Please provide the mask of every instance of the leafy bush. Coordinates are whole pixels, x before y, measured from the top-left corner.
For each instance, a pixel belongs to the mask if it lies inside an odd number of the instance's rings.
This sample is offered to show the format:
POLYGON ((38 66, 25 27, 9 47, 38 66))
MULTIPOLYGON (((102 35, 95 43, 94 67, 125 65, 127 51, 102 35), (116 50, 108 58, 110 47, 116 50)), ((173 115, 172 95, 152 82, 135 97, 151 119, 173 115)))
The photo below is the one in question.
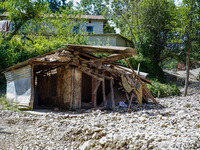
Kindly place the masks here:
MULTIPOLYGON (((140 62, 140 68, 139 70, 143 72, 145 72, 149 74, 147 77, 149 79, 157 79, 162 82, 164 82, 164 74, 160 66, 151 61, 151 59, 143 57, 142 54, 139 53, 138 55, 132 57, 127 59, 130 64, 133 68, 135 70, 137 70, 138 65, 140 62)), ((124 60, 121 60, 117 62, 121 63, 120 64, 126 67, 128 67, 128 66, 124 60)))
POLYGON ((161 63, 163 69, 169 69, 170 70, 175 68, 178 62, 177 60, 173 59, 169 59, 161 63))
POLYGON ((200 71, 199 74, 197 76, 197 80, 200 80, 200 71))
POLYGON ((180 91, 178 87, 174 84, 173 85, 167 84, 163 84, 157 81, 153 81, 152 84, 153 85, 149 85, 148 83, 147 87, 150 91, 151 93, 154 97, 158 97, 160 98, 170 96, 179 95, 180 91))
POLYGON ((16 111, 18 111, 18 105, 15 105, 17 104, 9 100, 7 100, 5 95, 2 95, 0 98, 0 104, 2 107, 2 109, 16 111))

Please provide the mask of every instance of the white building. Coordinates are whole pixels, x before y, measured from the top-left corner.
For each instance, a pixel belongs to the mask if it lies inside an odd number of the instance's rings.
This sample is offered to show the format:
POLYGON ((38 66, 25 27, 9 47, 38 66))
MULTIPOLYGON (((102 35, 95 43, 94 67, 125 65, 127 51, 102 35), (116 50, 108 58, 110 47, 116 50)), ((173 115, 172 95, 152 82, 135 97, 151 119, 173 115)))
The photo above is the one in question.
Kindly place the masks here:
MULTIPOLYGON (((106 25, 107 21, 103 16, 99 15, 81 15, 80 18, 82 19, 86 19, 82 22, 81 22, 79 26, 74 26, 72 31, 78 34, 79 31, 83 31, 81 32, 85 33, 84 36, 88 36, 88 44, 92 45, 96 45, 103 46, 103 45, 110 46, 115 46, 130 47, 132 46, 132 42, 128 39, 119 34, 111 33, 104 33, 104 26, 106 25)), ((4 21, 0 21, 0 26, 1 24, 1 22, 5 22, 6 18, 7 18, 7 14, 3 14, 1 15, 0 16, 0 20, 4 20, 4 21)), ((12 24, 8 27, 11 29, 12 29, 12 24)), ((74 20, 74 18, 78 18, 79 17, 75 17, 70 19, 74 20)), ((52 15, 51 17, 53 17, 52 15)), ((60 17, 62 17, 61 15, 60 17)), ((1 30, 1 27, 0 28, 1 30)))
POLYGON ((115 46, 119 46, 128 47, 132 46, 132 42, 128 39, 119 34, 111 33, 104 33, 104 27, 107 22, 107 19, 100 15, 81 15, 80 18, 86 19, 88 20, 82 23, 81 23, 80 27, 74 27, 74 30, 72 31, 76 31, 78 34, 78 30, 80 30, 86 33, 85 36, 88 36, 88 44, 93 45, 100 45, 115 46))

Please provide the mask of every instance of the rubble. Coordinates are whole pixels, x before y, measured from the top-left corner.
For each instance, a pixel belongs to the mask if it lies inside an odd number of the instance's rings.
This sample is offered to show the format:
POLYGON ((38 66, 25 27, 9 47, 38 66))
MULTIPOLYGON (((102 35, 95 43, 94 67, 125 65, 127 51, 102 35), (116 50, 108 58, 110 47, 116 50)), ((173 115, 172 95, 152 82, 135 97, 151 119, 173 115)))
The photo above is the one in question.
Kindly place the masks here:
POLYGON ((84 150, 91 149, 95 150, 106 149, 200 149, 200 125, 199 121, 200 117, 199 110, 200 112, 200 93, 196 93, 186 97, 170 97, 159 99, 159 103, 168 107, 162 108, 151 103, 147 104, 135 104, 137 109, 131 113, 123 112, 118 112, 95 110, 87 113, 65 112, 53 112, 38 114, 32 114, 24 112, 23 113, 4 110, 0 110, 0 149, 67 149, 79 149, 84 150))
POLYGON ((148 73, 140 73, 138 68, 137 74, 127 60, 127 58, 137 54, 133 48, 127 47, 98 46, 80 45, 68 45, 65 47, 45 54, 17 64, 6 69, 3 73, 5 74, 7 82, 7 92, 6 97, 8 100, 12 100, 24 108, 33 109, 37 107, 52 107, 60 109, 75 110, 83 108, 82 105, 87 107, 91 106, 95 108, 99 107, 111 108, 115 112, 115 107, 119 101, 125 102, 130 112, 133 110, 133 101, 137 101, 138 105, 151 100, 158 105, 158 103, 146 87, 146 83, 151 85, 151 81, 144 78, 148 73), (130 68, 126 68, 116 64, 113 62, 124 59, 130 68), (94 56, 92 53, 107 53, 111 55, 102 58, 94 56), (117 102, 119 92, 122 93, 121 99, 117 102))

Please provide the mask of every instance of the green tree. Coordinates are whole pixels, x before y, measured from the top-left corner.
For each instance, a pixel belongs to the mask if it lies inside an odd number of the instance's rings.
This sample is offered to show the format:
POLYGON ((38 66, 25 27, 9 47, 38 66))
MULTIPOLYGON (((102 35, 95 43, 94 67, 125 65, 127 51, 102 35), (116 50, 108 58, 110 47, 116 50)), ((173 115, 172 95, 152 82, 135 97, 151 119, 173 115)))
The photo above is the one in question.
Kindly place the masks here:
POLYGON ((150 65, 152 65, 151 70, 155 70, 149 73, 155 76, 159 76, 163 75, 159 63, 163 61, 170 53, 169 45, 168 44, 168 40, 174 35, 171 35, 171 22, 174 18, 174 14, 175 6, 173 2, 166 0, 127 0, 125 1, 119 0, 112 1, 112 6, 110 11, 110 15, 113 20, 118 28, 120 28, 121 34, 130 39, 134 44, 134 48, 146 58, 150 60, 150 65))
POLYGON ((4 11, 8 13, 10 22, 13 22, 14 24, 14 30, 11 32, 10 32, 4 36, 4 41, 10 41, 15 34, 20 30, 20 28, 30 20, 36 19, 40 18, 40 15, 45 12, 44 11, 45 5, 46 7, 44 0, 34 0, 33 2, 28 0, 6 0, 3 2, 1 2, 1 5, 4 6, 4 11))
MULTIPOLYGON (((73 31, 74 26, 79 26, 82 21, 79 17, 79 12, 74 10, 71 8, 67 7, 63 9, 61 7, 59 12, 53 13, 47 8, 49 8, 46 2, 41 1, 37 1, 31 2, 24 0, 20 4, 20 0, 16 1, 8 0, 3 3, 6 7, 6 11, 8 14, 9 19, 14 25, 14 30, 5 33, 1 31, 0 38, 0 73, 4 69, 19 62, 29 59, 29 58, 37 56, 64 46, 69 43, 72 44, 86 44, 85 36, 81 36, 81 31, 79 31, 79 34, 75 34, 73 31)), ((0 84, 5 83, 0 76, 0 84)))
POLYGON ((51 11, 55 13, 56 11, 60 11, 60 7, 61 8, 69 7, 69 8, 73 7, 73 2, 71 1, 66 2, 68 1, 66 0, 47 0, 49 4, 49 9, 50 7, 51 11))
POLYGON ((105 14, 105 12, 109 9, 107 9, 109 4, 109 0, 81 0, 79 4, 78 2, 78 9, 81 9, 83 12, 83 14, 88 15, 101 15, 105 14))
POLYGON ((187 94, 189 78, 190 60, 191 56, 194 59, 199 60, 200 58, 199 50, 200 46, 199 47, 200 37, 200 20, 199 22, 200 14, 200 8, 199 10, 200 5, 200 1, 196 0, 183 0, 181 6, 177 8, 177 11, 176 20, 172 22, 174 23, 176 35, 174 41, 175 43, 179 43, 179 49, 181 56, 182 59, 184 55, 185 57, 186 55, 186 61, 185 59, 186 65, 186 72, 187 74, 185 82, 185 87, 184 96, 188 95, 187 94))

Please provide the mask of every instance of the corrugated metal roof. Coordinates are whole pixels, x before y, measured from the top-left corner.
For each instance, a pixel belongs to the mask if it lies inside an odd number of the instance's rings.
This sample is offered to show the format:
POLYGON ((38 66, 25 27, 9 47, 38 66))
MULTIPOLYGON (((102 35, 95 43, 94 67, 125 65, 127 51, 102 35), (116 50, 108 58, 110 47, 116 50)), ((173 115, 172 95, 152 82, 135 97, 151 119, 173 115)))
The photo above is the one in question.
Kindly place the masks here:
POLYGON ((6 72, 5 75, 7 82, 10 82, 20 78, 30 77, 31 75, 31 66, 29 65, 25 66, 27 67, 23 67, 23 69, 17 70, 19 69, 12 71, 6 72))

